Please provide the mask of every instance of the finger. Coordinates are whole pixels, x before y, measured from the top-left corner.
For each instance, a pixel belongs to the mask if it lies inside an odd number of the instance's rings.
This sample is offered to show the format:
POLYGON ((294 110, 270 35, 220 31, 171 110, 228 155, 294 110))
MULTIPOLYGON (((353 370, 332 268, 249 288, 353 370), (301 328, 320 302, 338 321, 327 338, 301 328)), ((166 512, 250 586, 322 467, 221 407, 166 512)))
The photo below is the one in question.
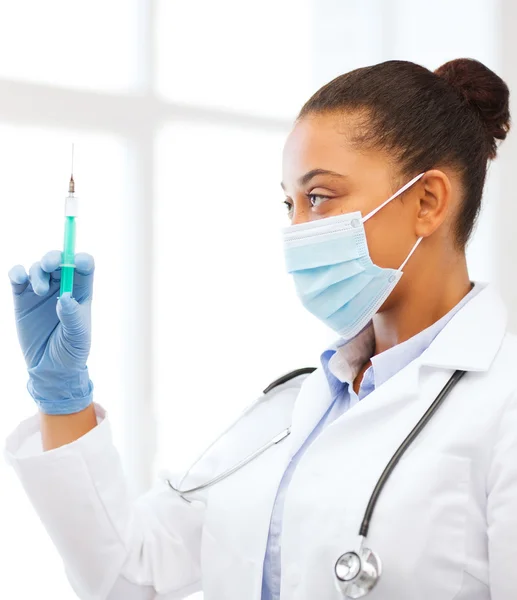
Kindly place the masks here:
POLYGON ((95 264, 93 256, 87 253, 82 252, 75 255, 75 272, 80 276, 87 276, 92 275, 95 268, 95 264))
POLYGON ((74 345, 82 345, 88 334, 87 326, 85 324, 80 304, 75 298, 72 298, 70 292, 65 292, 58 300, 56 307, 58 317, 63 327, 63 333, 66 339, 74 345))
POLYGON ((49 273, 51 281, 60 281, 61 277, 61 272, 62 252, 58 250, 52 250, 45 254, 41 260, 41 267, 43 271, 49 273))
POLYGON ((93 280, 95 268, 95 264, 93 256, 87 253, 77 253, 75 256, 74 287, 74 297, 81 303, 86 298, 91 298, 93 290, 93 280))
POLYGON ((22 265, 15 265, 9 270, 8 274, 11 284, 14 295, 19 295, 26 289, 29 284, 29 277, 22 265))
POLYGON ((64 292, 62 296, 59 297, 56 307, 57 312, 58 316, 62 322, 68 324, 69 321, 72 321, 71 317, 78 318, 79 313, 78 309, 79 305, 75 298, 72 297, 70 292, 64 292), (67 322, 66 319, 67 317, 70 317, 67 322), (64 319, 61 317, 65 317, 64 319))
POLYGON ((38 261, 31 266, 29 270, 29 279, 33 289, 36 295, 40 296, 44 296, 48 293, 49 289, 49 282, 50 276, 48 272, 44 271, 41 267, 41 263, 38 261))

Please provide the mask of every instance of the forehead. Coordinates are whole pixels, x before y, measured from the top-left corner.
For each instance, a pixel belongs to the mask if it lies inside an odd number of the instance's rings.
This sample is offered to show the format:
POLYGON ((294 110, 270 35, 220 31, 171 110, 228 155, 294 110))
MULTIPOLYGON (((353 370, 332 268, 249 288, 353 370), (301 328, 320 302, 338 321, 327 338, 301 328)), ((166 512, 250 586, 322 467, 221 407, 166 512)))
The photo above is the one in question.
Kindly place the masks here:
POLYGON ((388 169, 388 163, 384 154, 375 150, 362 150, 358 144, 351 143, 359 125, 356 119, 342 115, 310 115, 297 122, 288 136, 284 145, 282 165, 283 173, 283 181, 286 186, 294 187, 298 178, 312 169, 319 168, 334 171, 348 176, 359 175, 363 173, 388 169))

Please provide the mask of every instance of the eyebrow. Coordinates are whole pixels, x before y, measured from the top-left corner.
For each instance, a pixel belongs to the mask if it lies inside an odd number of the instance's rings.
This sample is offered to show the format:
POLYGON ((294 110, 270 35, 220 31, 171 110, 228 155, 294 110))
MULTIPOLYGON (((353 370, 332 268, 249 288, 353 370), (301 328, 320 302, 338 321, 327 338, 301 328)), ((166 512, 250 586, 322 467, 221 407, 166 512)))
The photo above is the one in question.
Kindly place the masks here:
MULTIPOLYGON (((309 171, 299 178, 298 183, 299 186, 302 187, 309 183, 309 181, 318 175, 326 175, 346 179, 346 176, 336 172, 319 168, 309 171)), ((283 182, 279 183, 284 191, 285 190, 285 186, 283 182)))

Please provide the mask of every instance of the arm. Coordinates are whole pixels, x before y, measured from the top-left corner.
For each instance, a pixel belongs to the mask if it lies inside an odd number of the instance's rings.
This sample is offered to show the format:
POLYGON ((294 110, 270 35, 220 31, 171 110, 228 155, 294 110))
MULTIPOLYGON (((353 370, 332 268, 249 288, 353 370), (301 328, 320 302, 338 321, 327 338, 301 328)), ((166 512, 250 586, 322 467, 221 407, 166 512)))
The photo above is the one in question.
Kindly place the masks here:
POLYGON ((89 377, 87 363, 91 342, 91 309, 94 269, 93 256, 83 253, 75 255, 74 298, 68 292, 57 299, 60 287, 61 251, 52 251, 31 266, 28 275, 22 265, 15 265, 9 272, 12 289, 18 338, 29 373, 27 388, 42 413, 20 424, 7 441, 7 458, 13 465, 27 494, 64 562, 68 577, 78 596, 85 600, 145 600, 182 598, 201 587, 200 564, 200 549, 205 500, 187 502, 179 497, 165 484, 159 485, 135 502, 128 495, 120 459, 112 443, 109 425, 101 408, 93 406, 93 384, 89 377))
MULTIPOLYGON (((166 483, 158 483, 146 494, 134 501, 128 495, 120 458, 112 442, 110 428, 102 409, 97 406, 96 417, 98 424, 76 440, 42 452, 43 443, 39 416, 34 417, 20 424, 7 440, 6 455, 16 471, 27 494, 64 562, 68 577, 78 596, 84 600, 174 600, 185 597, 201 588, 200 548, 206 498, 201 495, 189 503, 177 496, 166 483)), ((49 433, 55 442, 63 442, 63 430, 52 431, 52 421, 49 433)))
POLYGON ((40 413, 40 423, 42 444, 44 451, 55 449, 69 443, 73 442, 87 433, 97 425, 97 421, 93 404, 90 404, 87 408, 77 413, 66 415, 48 415, 44 413, 40 413))
MULTIPOLYGON (((110 429, 104 411, 98 406, 89 405, 81 410, 64 414, 42 413, 20 424, 7 440, 6 454, 64 563, 68 577, 79 598, 86 600, 178 600, 202 589, 201 562, 201 544, 209 491, 205 490, 188 495, 189 501, 184 500, 163 481, 135 501, 129 497, 119 456, 112 442, 110 429)), ((263 396, 253 401, 201 456, 189 471, 186 483, 179 484, 180 477, 170 477, 171 483, 183 489, 195 487, 214 478, 225 455, 233 456, 235 436, 226 435, 240 419, 246 420, 255 406, 264 407, 263 396)), ((46 379, 57 382, 51 392, 40 396, 54 402, 63 382, 60 372, 49 368, 46 379)), ((287 419, 299 390, 299 385, 290 386, 294 392, 286 395, 278 414, 287 419)), ((248 432, 256 429, 253 423, 247 423, 239 438, 254 439, 248 432)), ((67 403, 69 394, 62 394, 60 401, 67 403)), ((38 383, 46 385, 46 380, 40 376, 38 383)), ((25 347, 32 348, 31 337, 25 347)), ((83 394, 89 393, 85 384, 83 394)))
POLYGON ((502 415, 494 441, 493 452, 487 483, 487 511, 490 589, 492 600, 512 600, 515 596, 517 585, 517 573, 515 567, 517 532, 517 397, 515 393, 507 403, 502 415))

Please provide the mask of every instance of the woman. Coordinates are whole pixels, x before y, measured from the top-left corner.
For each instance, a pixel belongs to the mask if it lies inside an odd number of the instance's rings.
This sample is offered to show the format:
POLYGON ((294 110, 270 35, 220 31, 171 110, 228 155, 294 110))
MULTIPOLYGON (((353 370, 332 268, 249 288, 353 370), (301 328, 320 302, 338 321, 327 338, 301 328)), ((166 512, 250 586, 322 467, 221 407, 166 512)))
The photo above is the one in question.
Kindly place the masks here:
POLYGON ((507 331, 504 305, 490 285, 470 282, 464 251, 479 210, 487 165, 509 129, 509 93, 504 81, 478 61, 459 58, 432 72, 411 62, 391 61, 347 73, 326 84, 304 105, 285 144, 282 183, 291 224, 284 231, 286 264, 304 306, 340 335, 336 343, 321 354, 321 366, 310 374, 297 372, 278 380, 227 430, 183 477, 168 477, 135 503, 129 501, 119 460, 102 407, 92 405, 92 386, 86 366, 89 348, 93 258, 78 254, 74 299, 65 296, 58 301, 60 252, 50 252, 26 274, 19 264, 11 270, 19 338, 29 369, 28 388, 41 413, 20 425, 7 441, 7 454, 64 561, 69 578, 80 599, 138 600, 182 598, 203 588, 206 600, 310 600, 368 596, 384 600, 509 600, 516 595, 517 487, 517 399, 514 375, 517 341, 507 331), (441 403, 399 458, 374 503, 373 512, 361 523, 373 490, 388 462, 437 398, 441 403), (366 569, 367 577, 359 581, 359 569, 366 569))

